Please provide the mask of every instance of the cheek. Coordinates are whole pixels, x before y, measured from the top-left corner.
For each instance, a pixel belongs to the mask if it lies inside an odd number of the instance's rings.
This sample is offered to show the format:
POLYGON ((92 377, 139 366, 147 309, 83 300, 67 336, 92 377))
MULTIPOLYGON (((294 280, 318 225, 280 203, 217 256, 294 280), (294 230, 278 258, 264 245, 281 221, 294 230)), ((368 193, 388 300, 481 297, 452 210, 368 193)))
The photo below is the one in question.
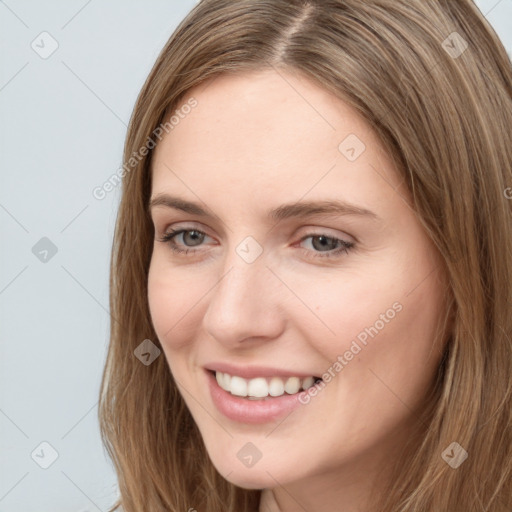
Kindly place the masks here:
POLYGON ((155 331, 165 351, 178 350, 185 347, 185 341, 190 340, 190 336, 184 336, 183 329, 192 327, 192 323, 188 321, 188 316, 194 313, 193 307, 198 301, 197 287, 190 285, 190 281, 186 278, 184 273, 177 270, 171 270, 168 265, 161 261, 161 257, 157 255, 152 258, 148 276, 148 301, 151 317, 155 331))
POLYGON ((381 264, 377 269, 375 263, 371 271, 342 268, 318 275, 294 273, 286 276, 288 282, 293 282, 293 291, 308 307, 296 300, 290 300, 286 314, 302 327, 303 337, 325 356, 325 360, 334 361, 338 355, 349 349, 352 341, 357 339, 364 348, 365 339, 371 339, 367 331, 375 325, 380 333, 389 330, 389 327, 401 313, 397 310, 404 310, 400 304, 401 295, 400 284, 393 273, 392 276, 381 264), (295 311, 290 307, 295 303, 295 311))
MULTIPOLYGON (((325 294, 313 294, 310 298, 316 306, 313 310, 335 331, 335 335, 315 336, 313 330, 308 331, 308 338, 327 363, 324 370, 328 373, 329 382, 320 394, 327 400, 330 413, 334 419, 332 429, 325 426, 325 416, 308 417, 306 428, 316 431, 320 429, 338 439, 340 453, 348 450, 382 438, 399 425, 409 421, 413 410, 420 410, 440 360, 440 351, 433 349, 437 321, 442 312, 442 288, 433 275, 412 293, 409 279, 395 270, 392 277, 388 273, 386 279, 376 274, 354 277, 354 282, 334 285, 324 288, 325 294), (343 436, 336 435, 337 430, 345 432, 343 436)), ((311 402, 315 403, 316 398, 311 397, 311 402)))
MULTIPOLYGON (((394 390, 401 393, 406 385, 413 400, 423 392, 431 379, 440 360, 441 350, 435 343, 438 323, 444 314, 443 286, 436 271, 422 280, 431 268, 427 261, 423 264, 417 259, 419 266, 414 270, 393 260, 389 266, 382 264, 368 272, 344 275, 343 279, 326 279, 322 286, 312 286, 306 280, 302 282, 295 280, 298 292, 307 298, 312 310, 318 318, 308 313, 309 319, 303 322, 304 334, 328 363, 325 369, 336 375, 343 373, 343 386, 358 388, 357 394, 364 393, 358 383, 362 377, 376 379, 379 375, 394 390)), ((376 390, 375 386, 368 386, 368 390, 376 390)), ((382 390, 387 393, 385 386, 381 385, 382 390)))

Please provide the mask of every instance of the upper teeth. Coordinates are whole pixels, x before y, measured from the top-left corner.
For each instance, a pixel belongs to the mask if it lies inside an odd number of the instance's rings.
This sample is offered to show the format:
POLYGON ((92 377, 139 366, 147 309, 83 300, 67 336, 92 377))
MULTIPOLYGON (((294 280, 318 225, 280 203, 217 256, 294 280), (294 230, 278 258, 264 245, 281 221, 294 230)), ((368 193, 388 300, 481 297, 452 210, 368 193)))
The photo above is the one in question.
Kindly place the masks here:
POLYGON ((216 372, 216 379, 220 387, 234 395, 245 397, 263 398, 269 395, 275 397, 283 395, 284 393, 293 394, 297 393, 301 388, 305 390, 313 386, 316 379, 312 376, 302 379, 298 377, 290 377, 284 380, 279 377, 266 378, 260 377, 248 380, 238 376, 232 376, 226 373, 216 372))

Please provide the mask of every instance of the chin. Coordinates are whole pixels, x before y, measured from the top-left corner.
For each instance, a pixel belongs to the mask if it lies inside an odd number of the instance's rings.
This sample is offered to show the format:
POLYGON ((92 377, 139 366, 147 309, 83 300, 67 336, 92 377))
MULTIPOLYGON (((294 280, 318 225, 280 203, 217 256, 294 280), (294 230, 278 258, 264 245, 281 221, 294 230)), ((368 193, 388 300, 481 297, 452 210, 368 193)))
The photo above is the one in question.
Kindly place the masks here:
POLYGON ((303 473, 298 474, 294 469, 293 465, 288 465, 284 460, 278 461, 274 459, 266 461, 262 459, 257 462, 251 467, 247 467, 237 458, 235 453, 234 458, 227 458, 225 454, 219 454, 219 458, 211 459, 212 463, 220 474, 229 482, 238 487, 249 490, 258 489, 271 488, 275 487, 278 481, 280 485, 284 485, 291 481, 298 479, 307 478, 308 475, 303 473))

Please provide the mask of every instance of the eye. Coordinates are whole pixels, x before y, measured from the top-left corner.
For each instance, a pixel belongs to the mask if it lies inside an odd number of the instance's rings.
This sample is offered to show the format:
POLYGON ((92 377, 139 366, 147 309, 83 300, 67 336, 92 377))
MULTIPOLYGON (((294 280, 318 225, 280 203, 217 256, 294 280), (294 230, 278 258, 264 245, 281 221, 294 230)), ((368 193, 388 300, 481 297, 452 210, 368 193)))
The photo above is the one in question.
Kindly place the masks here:
MULTIPOLYGON (((319 234, 312 233, 303 237, 300 242, 301 243, 311 238, 311 246, 313 250, 302 248, 307 252, 309 256, 317 257, 326 258, 339 256, 343 253, 347 253, 353 248, 355 244, 335 237, 327 236, 325 233, 319 234)), ((175 230, 171 229, 161 237, 158 241, 169 244, 172 251, 176 253, 185 254, 198 252, 194 247, 200 246, 208 235, 200 230, 194 229, 179 229, 175 230), (181 237, 182 243, 178 244, 175 239, 181 237)))
POLYGON ((201 231, 196 229, 184 229, 172 230, 172 229, 165 234, 158 240, 161 242, 168 243, 172 251, 179 253, 184 253, 186 254, 190 252, 194 253, 196 251, 193 247, 200 245, 208 235, 201 231), (181 236, 185 249, 182 248, 176 243, 175 238, 179 237, 181 236), (189 249, 190 246, 193 249, 189 249))
MULTIPOLYGON (((342 253, 348 253, 353 248, 355 244, 335 237, 328 236, 325 234, 309 234, 301 239, 301 243, 311 238, 311 247, 313 247, 314 251, 313 257, 317 257, 326 258, 338 256, 342 253)), ((305 252, 312 253, 311 249, 305 252)))

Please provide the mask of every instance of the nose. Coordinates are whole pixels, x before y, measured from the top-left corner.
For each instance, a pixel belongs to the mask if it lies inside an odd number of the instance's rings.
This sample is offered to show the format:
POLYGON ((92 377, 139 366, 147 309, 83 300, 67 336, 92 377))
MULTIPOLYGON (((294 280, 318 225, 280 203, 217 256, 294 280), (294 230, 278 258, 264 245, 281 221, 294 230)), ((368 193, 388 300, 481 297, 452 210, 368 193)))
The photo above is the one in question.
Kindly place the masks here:
POLYGON ((233 250, 230 257, 226 259, 216 283, 211 291, 207 296, 209 299, 203 319, 203 328, 215 339, 230 349, 242 347, 247 347, 247 342, 267 341, 278 338, 283 331, 285 316, 282 307, 284 301, 282 296, 284 292, 282 284, 266 266, 264 252, 255 262, 247 263, 233 250))

